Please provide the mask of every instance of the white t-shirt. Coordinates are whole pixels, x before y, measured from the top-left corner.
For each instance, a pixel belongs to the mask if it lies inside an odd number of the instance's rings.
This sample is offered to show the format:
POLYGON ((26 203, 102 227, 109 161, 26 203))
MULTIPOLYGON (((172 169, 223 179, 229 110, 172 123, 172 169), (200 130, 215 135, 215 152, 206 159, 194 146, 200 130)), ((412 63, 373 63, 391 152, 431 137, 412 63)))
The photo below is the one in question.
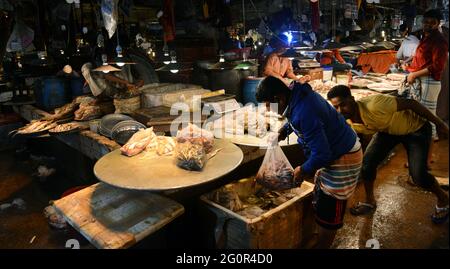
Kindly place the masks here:
POLYGON ((397 59, 401 60, 405 60, 414 56, 420 41, 417 37, 413 35, 410 35, 406 38, 405 38, 397 52, 397 59))

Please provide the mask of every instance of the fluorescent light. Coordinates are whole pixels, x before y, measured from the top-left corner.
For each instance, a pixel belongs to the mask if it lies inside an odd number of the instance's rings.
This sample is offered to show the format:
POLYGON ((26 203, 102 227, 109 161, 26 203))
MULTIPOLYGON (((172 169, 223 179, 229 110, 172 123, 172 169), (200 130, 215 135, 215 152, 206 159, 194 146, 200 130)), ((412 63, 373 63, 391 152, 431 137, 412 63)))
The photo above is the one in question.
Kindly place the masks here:
POLYGON ((289 47, 293 39, 293 35, 292 35, 291 31, 286 31, 288 32, 284 32, 283 35, 284 35, 289 39, 287 40, 288 42, 289 47))

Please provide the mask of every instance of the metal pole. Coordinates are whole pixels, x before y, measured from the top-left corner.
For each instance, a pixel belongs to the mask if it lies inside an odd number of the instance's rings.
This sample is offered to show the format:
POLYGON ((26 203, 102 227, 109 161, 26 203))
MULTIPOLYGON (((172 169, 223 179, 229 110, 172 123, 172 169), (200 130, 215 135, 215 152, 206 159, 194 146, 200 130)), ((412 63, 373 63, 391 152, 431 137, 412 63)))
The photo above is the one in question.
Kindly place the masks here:
POLYGON ((246 36, 246 28, 245 24, 246 20, 245 15, 245 0, 242 0, 242 4, 243 16, 243 28, 244 36, 246 36))
POLYGON ((335 41, 336 33, 336 0, 333 0, 331 4, 332 4, 332 41, 335 41))

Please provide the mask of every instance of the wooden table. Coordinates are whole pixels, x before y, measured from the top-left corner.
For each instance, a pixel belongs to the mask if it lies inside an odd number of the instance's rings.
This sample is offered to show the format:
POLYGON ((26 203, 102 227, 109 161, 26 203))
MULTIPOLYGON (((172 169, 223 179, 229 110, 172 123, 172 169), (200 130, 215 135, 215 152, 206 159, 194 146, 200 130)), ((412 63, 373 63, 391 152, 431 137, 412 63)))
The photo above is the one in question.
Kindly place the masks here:
MULTIPOLYGON (((79 133, 72 134, 68 135, 63 135, 55 136, 55 138, 64 143, 79 151, 91 159, 96 160, 100 158, 106 154, 121 147, 114 141, 107 138, 96 133, 86 130, 79 133)), ((24 105, 22 106, 15 106, 14 108, 15 112, 21 115, 25 119, 29 121, 42 118, 50 114, 37 108, 31 105, 24 105)))

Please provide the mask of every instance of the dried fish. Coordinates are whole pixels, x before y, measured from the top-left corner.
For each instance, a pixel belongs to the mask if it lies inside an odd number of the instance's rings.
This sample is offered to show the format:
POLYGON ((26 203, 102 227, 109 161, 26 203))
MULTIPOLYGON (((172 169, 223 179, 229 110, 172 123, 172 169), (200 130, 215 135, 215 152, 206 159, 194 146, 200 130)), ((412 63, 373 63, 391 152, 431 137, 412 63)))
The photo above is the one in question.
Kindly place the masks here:
POLYGON ((156 153, 159 155, 168 155, 172 154, 175 149, 176 144, 174 138, 170 137, 162 136, 157 136, 155 140, 156 140, 156 153))
POLYGON ((78 108, 79 104, 74 102, 69 103, 59 108, 56 108, 54 112, 54 114, 49 115, 43 118, 45 120, 58 120, 70 117, 78 108))
POLYGON ((138 154, 144 150, 148 145, 156 136, 157 135, 153 132, 153 128, 149 128, 147 129, 142 129, 135 133, 124 146, 121 147, 121 153, 125 155, 130 157, 138 154))
POLYGON ((18 128, 17 134, 30 134, 48 130, 55 127, 57 124, 51 121, 41 120, 34 120, 30 122, 30 123, 19 129, 18 128))
POLYGON ((194 144, 199 144, 203 145, 205 152, 208 153, 211 151, 214 145, 214 135, 210 132, 206 130, 202 129, 197 126, 193 124, 189 123, 189 125, 177 133, 177 142, 179 143, 183 143, 187 141, 188 141, 194 144))
POLYGON ((200 143, 193 143, 190 141, 185 141, 183 142, 177 142, 176 149, 176 162, 178 167, 191 171, 198 171, 202 170, 207 159, 204 146, 200 143))
POLYGON ((55 127, 49 130, 49 132, 54 133, 63 132, 72 131, 70 130, 80 129, 80 125, 76 123, 65 123, 67 124, 62 124, 58 125, 55 127))

